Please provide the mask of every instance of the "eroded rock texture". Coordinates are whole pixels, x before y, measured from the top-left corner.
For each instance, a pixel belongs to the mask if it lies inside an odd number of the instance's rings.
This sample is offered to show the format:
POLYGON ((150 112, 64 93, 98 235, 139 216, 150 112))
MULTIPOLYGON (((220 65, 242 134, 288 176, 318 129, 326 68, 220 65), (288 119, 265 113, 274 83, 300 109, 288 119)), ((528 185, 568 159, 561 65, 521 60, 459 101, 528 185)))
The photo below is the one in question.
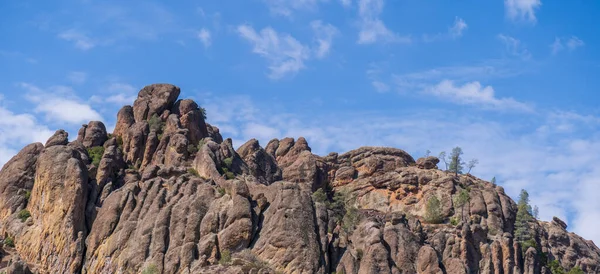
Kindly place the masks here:
POLYGON ((4 244, 0 250, 0 271, 11 273, 158 273, 407 273, 536 273, 551 274, 548 262, 556 260, 564 270, 579 267, 586 273, 600 273, 600 251, 595 244, 567 231, 567 225, 557 217, 550 222, 534 221, 529 225, 536 245, 525 250, 513 236, 517 207, 502 188, 469 175, 456 175, 436 168, 440 160, 432 156, 416 160, 403 150, 392 148, 364 147, 342 154, 332 153, 324 157, 313 154, 305 138, 272 139, 264 148, 255 138, 235 149, 231 139, 223 139, 218 128, 205 122, 203 110, 193 100, 178 99, 180 88, 166 83, 143 87, 132 106, 125 106, 118 112, 116 127, 110 135, 102 122, 92 121, 82 127, 75 141, 69 142, 67 132, 59 130, 44 144, 29 144, 0 170, 0 239, 4 244), (427 202, 433 195, 441 201, 441 224, 427 223, 425 210, 427 202), (461 208, 454 204, 453 197, 463 189, 468 189, 471 201, 461 208))

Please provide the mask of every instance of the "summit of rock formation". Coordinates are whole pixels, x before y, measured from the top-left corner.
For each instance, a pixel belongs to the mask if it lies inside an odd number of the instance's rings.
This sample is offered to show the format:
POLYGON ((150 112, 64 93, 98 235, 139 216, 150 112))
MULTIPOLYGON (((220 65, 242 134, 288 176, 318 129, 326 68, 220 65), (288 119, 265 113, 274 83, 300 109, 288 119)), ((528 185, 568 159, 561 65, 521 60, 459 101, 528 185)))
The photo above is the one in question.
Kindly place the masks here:
POLYGON ((363 147, 341 154, 315 155, 304 137, 275 139, 263 145, 253 138, 235 149, 230 139, 222 137, 218 128, 206 123, 204 109, 192 100, 179 98, 181 88, 168 84, 155 84, 143 87, 132 106, 125 106, 118 112, 115 130, 109 134, 101 121, 91 121, 80 129, 77 137, 69 143, 68 133, 60 129, 45 143, 27 145, 0 170, 0 272, 15 273, 382 273, 551 273, 551 261, 566 270, 579 268, 585 273, 600 273, 600 250, 594 243, 568 231, 566 223, 556 217, 550 222, 532 219, 529 224, 533 242, 525 245, 515 237, 516 204, 501 187, 472 176, 439 170, 437 157, 415 159, 404 150, 384 147, 363 147), (440 200, 439 221, 431 222, 427 217, 428 202, 433 196, 440 200), (453 197, 463 190, 468 190, 469 202, 462 210, 455 205, 453 197))

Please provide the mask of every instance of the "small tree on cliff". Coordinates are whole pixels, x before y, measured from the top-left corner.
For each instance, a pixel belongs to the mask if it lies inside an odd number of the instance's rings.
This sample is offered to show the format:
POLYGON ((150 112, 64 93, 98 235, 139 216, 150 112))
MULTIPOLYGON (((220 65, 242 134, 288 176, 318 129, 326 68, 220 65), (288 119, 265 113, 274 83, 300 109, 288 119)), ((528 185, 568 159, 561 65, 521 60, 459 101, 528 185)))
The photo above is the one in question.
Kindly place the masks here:
POLYGON ((518 209, 515 222, 515 230, 514 235, 517 241, 521 243, 523 247, 525 243, 532 240, 533 237, 531 232, 531 228, 529 223, 532 219, 531 207, 529 204, 529 195, 526 190, 522 189, 519 198, 518 205, 518 209))
POLYGON ((461 148, 459 147, 454 147, 452 151, 450 158, 451 162, 450 163, 450 170, 454 172, 456 174, 454 175, 462 174, 463 170, 463 164, 461 156, 463 153, 461 148))
POLYGON ((468 162, 467 167, 468 169, 467 174, 470 174, 470 172, 472 169, 473 168, 478 164, 479 164, 479 163, 478 159, 473 159, 468 162))
POLYGON ((444 151, 440 152, 440 153, 438 157, 440 160, 444 162, 445 166, 445 170, 448 170, 448 163, 446 157, 446 153, 447 152, 444 151))
POLYGON ((438 198, 434 195, 427 201, 426 207, 425 220, 430 223, 437 224, 443 222, 441 204, 438 198))
POLYGON ((469 203, 470 199, 470 195, 468 190, 464 189, 462 189, 455 197, 454 201, 456 206, 461 208, 461 220, 464 221, 465 221, 464 214, 464 208, 467 203, 469 203))

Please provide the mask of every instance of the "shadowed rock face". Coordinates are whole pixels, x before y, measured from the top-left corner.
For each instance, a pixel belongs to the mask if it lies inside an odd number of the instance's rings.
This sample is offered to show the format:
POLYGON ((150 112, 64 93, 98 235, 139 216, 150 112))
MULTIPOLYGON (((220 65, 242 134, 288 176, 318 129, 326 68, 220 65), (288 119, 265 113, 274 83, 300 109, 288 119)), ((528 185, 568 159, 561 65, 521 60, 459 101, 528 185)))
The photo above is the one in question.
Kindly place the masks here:
POLYGON ((457 175, 437 169, 438 158, 429 157, 416 160, 403 150, 392 148, 364 147, 342 154, 332 153, 324 157, 313 154, 305 138, 272 139, 264 148, 253 138, 235 150, 231 139, 223 139, 217 128, 206 123, 201 108, 191 100, 178 100, 180 88, 167 84, 156 84, 142 88, 132 107, 127 105, 119 111, 114 132, 110 136, 102 122, 93 121, 82 127, 76 140, 69 144, 67 132, 59 130, 47 142, 28 145, 4 166, 0 173, 0 240, 14 240, 14 247, 6 245, 0 249, 0 271, 11 273, 104 273, 139 273, 145 270, 160 273, 438 273, 550 273, 547 262, 556 259, 565 270, 578 266, 586 273, 600 273, 600 250, 595 244, 567 231, 567 225, 557 217, 550 222, 532 221, 530 225, 536 245, 526 250, 512 237, 517 207, 502 188, 469 175, 457 175), (440 199, 442 224, 430 224, 424 219, 427 201, 434 196, 440 199), (470 202, 460 209, 453 204, 453 196, 463 189, 469 189, 470 202), (92 163, 91 151, 99 151, 103 148, 99 162, 92 163))

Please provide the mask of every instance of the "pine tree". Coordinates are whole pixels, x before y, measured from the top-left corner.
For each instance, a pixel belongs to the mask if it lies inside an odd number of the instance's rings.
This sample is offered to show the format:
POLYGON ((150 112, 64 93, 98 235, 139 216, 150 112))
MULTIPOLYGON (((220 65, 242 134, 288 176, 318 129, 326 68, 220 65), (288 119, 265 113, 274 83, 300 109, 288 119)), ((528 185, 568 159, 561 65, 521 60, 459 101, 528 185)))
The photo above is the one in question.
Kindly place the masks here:
POLYGON ((479 163, 478 159, 472 159, 472 161, 471 159, 467 165, 467 169, 468 168, 467 174, 470 174, 470 172, 472 169, 473 168, 478 164, 479 164, 479 163))
POLYGON ((527 242, 532 240, 533 237, 531 232, 531 228, 529 223, 532 219, 532 213, 531 207, 529 204, 529 195, 526 190, 522 189, 519 198, 518 205, 518 209, 515 222, 515 230, 514 235, 517 241, 519 241, 522 245, 527 242))
POLYGON ((459 147, 454 147, 449 159, 451 160, 449 169, 455 173, 455 175, 462 174, 463 172, 463 164, 461 156, 463 153, 461 148, 459 147))
POLYGON ((438 158, 444 162, 445 166, 445 170, 448 170, 448 163, 446 157, 446 153, 447 152, 443 151, 439 154, 438 158))
POLYGON ((496 177, 494 176, 491 180, 490 182, 494 185, 496 185, 496 177))
POLYGON ((430 223, 434 223, 435 224, 443 222, 441 208, 441 204, 438 198, 434 195, 427 201, 426 207, 425 220, 430 223))
POLYGON ((464 221, 465 221, 464 214, 464 207, 470 200, 470 195, 468 190, 464 189, 462 189, 455 198, 455 204, 456 206, 461 208, 461 220, 464 221))
POLYGON ((533 209, 533 216, 535 219, 539 219, 539 209, 537 205, 535 205, 533 209))

